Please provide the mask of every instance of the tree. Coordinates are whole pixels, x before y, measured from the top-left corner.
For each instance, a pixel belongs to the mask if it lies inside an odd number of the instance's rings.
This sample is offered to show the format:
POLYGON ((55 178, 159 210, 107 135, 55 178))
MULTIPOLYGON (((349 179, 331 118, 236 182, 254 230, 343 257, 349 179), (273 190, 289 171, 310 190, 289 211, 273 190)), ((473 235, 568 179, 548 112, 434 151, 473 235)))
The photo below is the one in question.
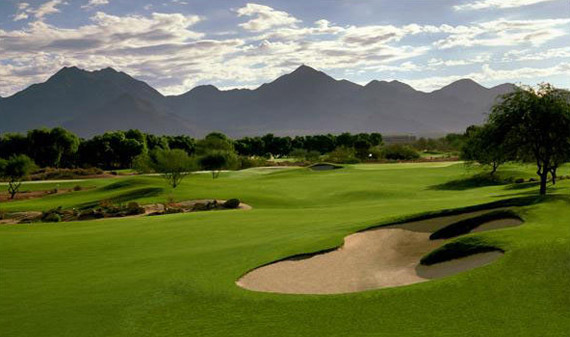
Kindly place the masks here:
POLYGON ((79 144, 79 138, 74 134, 60 127, 57 127, 52 129, 37 129, 29 131, 27 135, 30 149, 29 148, 29 153, 36 163, 42 167, 60 167, 63 155, 72 155, 77 152, 79 144))
POLYGON ((512 151, 514 158, 519 161, 537 163, 537 174, 540 178, 540 194, 545 196, 547 189, 548 174, 552 175, 552 182, 556 183, 556 170, 564 162, 570 160, 570 92, 563 90, 557 89, 548 84, 541 84, 537 90, 529 87, 522 87, 504 96, 501 102, 494 106, 490 115, 488 123, 494 125, 502 135, 502 143, 505 149, 512 151))
POLYGON ((368 158, 370 151, 371 145, 370 141, 365 138, 361 138, 359 137, 354 143, 354 147, 356 155, 360 160, 368 158))
POLYGON ((194 155, 196 148, 196 143, 194 139, 188 136, 182 135, 178 135, 180 136, 166 136, 167 142, 168 140, 168 145, 170 149, 181 149, 185 151, 190 155, 194 155))
POLYGON ((172 188, 176 188, 189 173, 195 170, 195 166, 193 161, 184 150, 178 149, 174 149, 172 150, 156 150, 150 165, 156 173, 160 173, 172 188))
POLYGON ((29 148, 30 148, 28 139, 25 135, 18 133, 6 133, 0 136, 0 158, 8 158, 14 155, 21 154, 28 154, 29 148))
POLYGON ((8 193, 10 194, 10 198, 13 199, 18 192, 23 180, 32 172, 36 169, 36 166, 32 159, 25 155, 17 155, 11 157, 7 160, 0 160, 0 176, 4 179, 8 180, 8 193))
POLYGON ((211 151, 215 151, 234 152, 234 147, 232 141, 223 134, 215 132, 209 134, 203 139, 199 140, 196 144, 196 153, 199 155, 204 155, 211 151))
POLYGON ((213 179, 217 178, 220 172, 224 167, 228 165, 228 159, 226 154, 222 152, 211 152, 199 158, 199 163, 200 167, 204 170, 211 171, 213 179))
POLYGON ((466 134, 466 140, 462 148, 460 158, 468 162, 477 162, 482 165, 491 166, 491 175, 494 175, 499 167, 501 165, 508 161, 511 155, 502 142, 502 131, 495 125, 491 124, 487 124, 483 126, 473 126, 467 129, 466 134))

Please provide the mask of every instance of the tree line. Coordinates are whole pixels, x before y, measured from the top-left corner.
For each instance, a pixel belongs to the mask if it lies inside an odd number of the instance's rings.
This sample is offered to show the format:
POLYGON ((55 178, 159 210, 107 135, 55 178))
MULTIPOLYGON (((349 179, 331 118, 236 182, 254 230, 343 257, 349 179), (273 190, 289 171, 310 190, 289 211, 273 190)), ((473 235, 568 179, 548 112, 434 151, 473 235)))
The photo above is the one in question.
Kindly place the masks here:
POLYGON ((287 156, 294 152, 301 160, 305 157, 315 157, 332 151, 339 147, 354 148, 363 152, 382 143, 382 136, 378 133, 365 133, 355 134, 345 133, 338 135, 329 134, 291 137, 281 137, 270 134, 258 137, 249 137, 233 140, 221 133, 214 132, 199 140, 184 135, 172 136, 162 136, 144 133, 139 130, 114 131, 95 136, 90 139, 83 139, 71 132, 60 127, 29 130, 26 134, 16 133, 7 133, 0 136, 0 158, 9 158, 16 155, 27 155, 40 167, 73 168, 96 167, 110 170, 117 169, 132 168, 136 158, 142 155, 148 155, 157 150, 181 149, 190 156, 201 155, 214 151, 231 153, 236 156, 276 158, 287 156))
POLYGON ((542 84, 536 89, 529 87, 520 87, 513 92, 502 97, 502 101, 494 106, 485 124, 481 126, 472 126, 466 130, 466 141, 462 149, 462 158, 468 161, 476 162, 491 167, 491 174, 495 173, 502 164, 510 162, 533 163, 536 167, 540 182, 540 194, 545 195, 547 191, 547 185, 549 181, 556 185, 557 171, 562 164, 570 161, 570 91, 558 89, 548 84, 542 84))

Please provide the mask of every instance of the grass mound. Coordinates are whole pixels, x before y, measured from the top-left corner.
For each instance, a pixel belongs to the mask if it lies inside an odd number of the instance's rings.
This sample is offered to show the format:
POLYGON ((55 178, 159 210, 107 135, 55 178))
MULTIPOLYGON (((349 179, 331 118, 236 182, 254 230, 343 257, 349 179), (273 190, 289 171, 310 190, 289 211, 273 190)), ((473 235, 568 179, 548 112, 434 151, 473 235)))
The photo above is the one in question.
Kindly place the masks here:
POLYGON ((487 173, 481 173, 468 178, 453 180, 440 184, 431 187, 431 189, 438 190, 443 190, 458 191, 471 189, 475 188, 491 186, 505 185, 511 182, 499 176, 495 175, 491 175, 487 173))
POLYGON ((476 254, 495 251, 504 252, 500 249, 490 245, 481 239, 479 238, 473 237, 471 238, 464 238, 454 242, 449 243, 433 251, 421 259, 420 263, 427 266, 442 262, 465 257, 476 254))
POLYGON ((478 216, 459 221, 443 228, 430 235, 430 240, 443 239, 447 239, 469 233, 474 229, 486 223, 497 220, 509 219, 524 220, 517 214, 510 210, 497 210, 478 216))

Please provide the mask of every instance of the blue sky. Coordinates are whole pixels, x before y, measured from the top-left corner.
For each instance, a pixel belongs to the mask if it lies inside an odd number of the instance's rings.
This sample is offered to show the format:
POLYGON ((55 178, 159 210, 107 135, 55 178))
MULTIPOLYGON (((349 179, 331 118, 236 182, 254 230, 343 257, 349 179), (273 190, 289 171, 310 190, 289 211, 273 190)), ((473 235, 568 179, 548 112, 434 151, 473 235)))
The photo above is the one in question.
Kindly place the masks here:
POLYGON ((8 96, 34 83, 44 81, 63 66, 74 66, 94 70, 110 66, 146 81, 164 94, 180 94, 199 84, 213 84, 221 88, 255 87, 305 64, 326 72, 332 76, 364 84, 374 79, 403 81, 421 90, 430 91, 461 78, 471 78, 488 87, 506 82, 529 84, 549 82, 561 87, 570 87, 570 0, 387 0, 365 1, 333 0, 244 1, 222 0, 166 0, 158 1, 104 0, 1 0, 0 8, 0 96, 8 96))

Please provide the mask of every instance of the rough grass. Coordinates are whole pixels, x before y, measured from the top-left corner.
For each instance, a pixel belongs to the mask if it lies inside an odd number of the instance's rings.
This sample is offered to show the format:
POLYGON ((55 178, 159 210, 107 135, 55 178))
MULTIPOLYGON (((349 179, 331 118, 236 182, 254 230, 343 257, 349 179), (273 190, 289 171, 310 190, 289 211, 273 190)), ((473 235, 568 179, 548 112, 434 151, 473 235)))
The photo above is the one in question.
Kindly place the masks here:
MULTIPOLYGON (((502 185, 462 190, 435 190, 428 187, 473 175, 462 166, 447 163, 353 165, 341 170, 314 172, 304 169, 289 169, 260 173, 255 170, 225 173, 215 180, 205 174, 188 176, 175 191, 168 189, 161 177, 114 178, 87 182, 99 188, 35 200, 1 204, 3 210, 44 210, 61 206, 68 208, 92 201, 108 199, 137 188, 164 188, 160 194, 140 197, 137 202, 163 202, 170 197, 176 200, 208 198, 237 198, 253 206, 252 211, 211 212, 65 223, 0 226, 0 334, 4 336, 71 336, 108 337, 131 336, 421 336, 566 336, 570 328, 569 308, 570 298, 570 225, 569 180, 561 181, 553 191, 558 197, 536 198, 537 189, 511 190, 502 185), (490 231, 468 235, 505 251, 505 255, 492 264, 450 277, 409 286, 344 295, 283 295, 253 292, 237 287, 234 282, 248 270, 284 257, 338 247, 346 235, 364 229, 420 215, 427 216, 437 213, 532 197, 536 202, 526 203, 516 210, 525 218, 525 225, 506 231, 490 231), (140 185, 108 190, 102 188, 118 179, 135 179, 140 185)), ((513 168, 519 175, 532 174, 532 168, 513 168)), ((567 175, 570 169, 560 169, 567 175)))

